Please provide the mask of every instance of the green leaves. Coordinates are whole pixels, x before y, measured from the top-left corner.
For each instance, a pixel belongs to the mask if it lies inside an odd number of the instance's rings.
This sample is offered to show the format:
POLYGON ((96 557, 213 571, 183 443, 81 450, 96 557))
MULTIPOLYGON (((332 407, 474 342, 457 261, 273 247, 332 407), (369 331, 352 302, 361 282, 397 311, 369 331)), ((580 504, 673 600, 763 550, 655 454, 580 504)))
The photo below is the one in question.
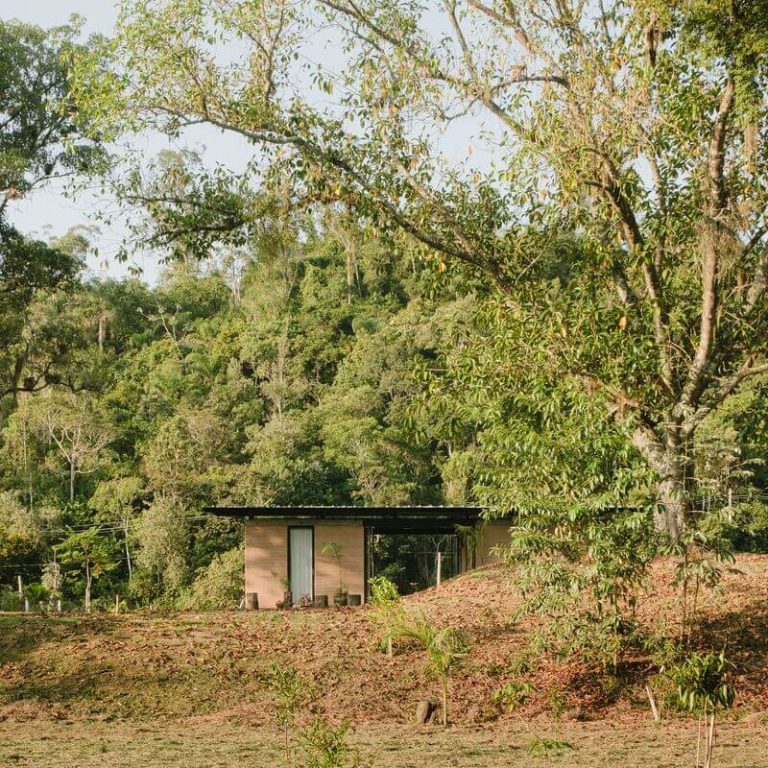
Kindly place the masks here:
POLYGON ((712 714, 718 710, 730 708, 735 700, 736 692, 729 678, 730 663, 726 658, 723 650, 719 654, 694 652, 681 663, 671 668, 667 673, 675 684, 679 706, 695 714, 712 714))

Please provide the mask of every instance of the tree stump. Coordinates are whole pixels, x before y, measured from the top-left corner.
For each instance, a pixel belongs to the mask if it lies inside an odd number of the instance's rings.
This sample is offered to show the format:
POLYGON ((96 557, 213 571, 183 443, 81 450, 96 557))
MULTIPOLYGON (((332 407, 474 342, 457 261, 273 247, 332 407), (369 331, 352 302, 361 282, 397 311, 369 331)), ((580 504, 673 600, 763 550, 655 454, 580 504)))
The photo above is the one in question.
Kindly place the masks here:
POLYGON ((416 723, 420 725, 428 724, 432 718, 438 707, 437 702, 431 699, 427 699, 419 702, 416 709, 416 723))

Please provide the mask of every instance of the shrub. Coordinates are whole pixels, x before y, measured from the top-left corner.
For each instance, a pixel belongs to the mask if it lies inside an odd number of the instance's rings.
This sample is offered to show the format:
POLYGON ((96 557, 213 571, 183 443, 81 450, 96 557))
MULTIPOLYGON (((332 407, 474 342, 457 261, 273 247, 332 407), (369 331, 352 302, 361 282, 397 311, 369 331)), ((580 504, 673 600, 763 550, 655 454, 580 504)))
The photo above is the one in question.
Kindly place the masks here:
POLYGON ((276 697, 277 713, 277 719, 284 732, 284 743, 285 761, 287 766, 291 765, 292 754, 290 738, 290 730, 298 710, 311 694, 309 685, 293 667, 287 667, 274 663, 270 668, 269 685, 276 697))
POLYGON ((345 722, 334 728, 321 718, 317 718, 304 735, 304 745, 306 764, 306 768, 357 768, 361 765, 358 751, 347 744, 346 736, 349 730, 349 724, 345 722))
POLYGON ((403 622, 403 614, 402 603, 396 585, 383 575, 370 579, 370 601, 374 608, 373 618, 383 627, 382 646, 386 648, 388 656, 393 656, 393 640, 403 622))
POLYGON ((502 685, 493 693, 492 698, 493 702, 510 712, 518 708, 528 699, 535 689, 533 685, 527 682, 509 681, 502 685))
POLYGON ((696 765, 699 765, 702 718, 705 724, 705 737, 704 768, 711 767, 715 735, 715 720, 718 711, 732 706, 735 696, 735 690, 729 679, 729 671, 730 665, 723 652, 718 654, 710 653, 693 653, 680 663, 671 667, 666 674, 675 686, 677 704, 682 709, 699 715, 699 727, 697 745, 696 765))
POLYGON ((13 612, 22 610, 23 606, 17 592, 13 588, 3 585, 0 588, 0 611, 4 611, 13 612))
POLYGON ((236 608, 242 598, 244 590, 244 571, 243 564, 244 550, 241 545, 220 555, 215 555, 208 567, 199 570, 196 578, 186 598, 182 603, 182 607, 197 610, 213 610, 231 608, 236 608))

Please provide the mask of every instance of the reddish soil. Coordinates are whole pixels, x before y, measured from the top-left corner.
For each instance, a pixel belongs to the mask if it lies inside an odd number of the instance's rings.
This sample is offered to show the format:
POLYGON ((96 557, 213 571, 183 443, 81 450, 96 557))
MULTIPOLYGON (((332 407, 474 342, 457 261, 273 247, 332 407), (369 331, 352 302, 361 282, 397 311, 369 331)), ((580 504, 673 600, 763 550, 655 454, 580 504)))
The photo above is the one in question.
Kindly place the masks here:
MULTIPOLYGON (((391 659, 379 650, 380 631, 368 608, 319 611, 106 616, 49 618, 0 615, 0 720, 65 719, 176 719, 270 725, 274 710, 268 681, 272 662, 295 666, 312 685, 316 695, 305 716, 321 711, 334 718, 346 717, 357 723, 391 723, 411 721, 417 701, 436 692, 436 684, 423 676, 425 653, 414 646, 399 646, 391 659)), ((651 720, 643 683, 653 671, 650 660, 639 652, 620 667, 618 676, 607 675, 594 665, 545 658, 524 673, 512 670, 531 638, 536 623, 528 619, 516 623, 510 619, 519 603, 503 569, 491 568, 466 574, 439 587, 406 599, 407 605, 424 611, 438 623, 462 629, 468 634, 473 649, 451 684, 451 714, 456 723, 485 723, 558 710, 564 720, 608 718, 619 723, 651 720), (493 692, 507 679, 530 684, 529 697, 516 712, 504 712, 493 700, 493 692)), ((700 629, 693 644, 726 652, 734 662, 738 712, 747 717, 761 717, 768 705, 768 556, 741 556, 717 592, 702 592, 699 601, 700 629)), ((663 561, 654 566, 653 589, 641 601, 637 618, 647 631, 677 632, 679 595, 669 585, 673 564, 663 561)))

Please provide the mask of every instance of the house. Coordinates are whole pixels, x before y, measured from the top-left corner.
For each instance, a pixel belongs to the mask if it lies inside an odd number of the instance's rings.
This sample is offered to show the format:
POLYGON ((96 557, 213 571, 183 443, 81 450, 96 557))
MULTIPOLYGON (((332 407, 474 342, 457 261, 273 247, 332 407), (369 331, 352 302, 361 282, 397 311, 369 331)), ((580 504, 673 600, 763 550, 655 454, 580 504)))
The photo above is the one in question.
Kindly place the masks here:
POLYGON ((333 506, 285 506, 281 507, 213 507, 205 510, 211 514, 245 519, 245 563, 246 607, 273 608, 284 599, 284 594, 289 586, 294 605, 326 595, 330 602, 341 585, 351 595, 366 599, 369 579, 379 573, 381 543, 406 542, 411 545, 408 557, 420 560, 422 575, 409 585, 413 588, 434 583, 435 571, 443 567, 442 576, 446 578, 494 559, 493 548, 508 539, 509 523, 504 521, 483 522, 478 507, 417 506, 377 507, 333 506), (413 552, 413 541, 426 542, 422 551, 413 552))

